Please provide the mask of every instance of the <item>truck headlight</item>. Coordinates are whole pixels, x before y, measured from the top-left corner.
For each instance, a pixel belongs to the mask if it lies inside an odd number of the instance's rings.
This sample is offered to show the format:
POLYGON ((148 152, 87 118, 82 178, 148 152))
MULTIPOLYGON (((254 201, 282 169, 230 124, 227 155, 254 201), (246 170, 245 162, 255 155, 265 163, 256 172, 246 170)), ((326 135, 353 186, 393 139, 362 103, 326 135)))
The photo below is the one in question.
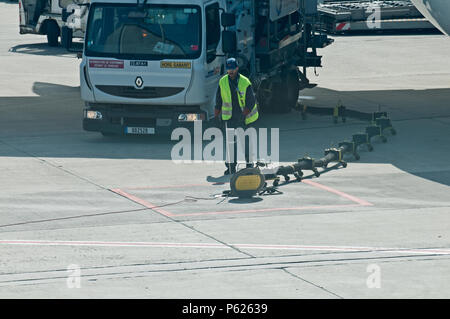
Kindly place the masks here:
POLYGON ((205 120, 205 115, 203 114, 191 113, 187 113, 185 114, 180 114, 178 117, 178 121, 181 122, 190 122, 202 120, 205 120))
POLYGON ((86 110, 85 111, 84 117, 88 119, 99 120, 101 120, 103 118, 102 113, 98 111, 86 110))

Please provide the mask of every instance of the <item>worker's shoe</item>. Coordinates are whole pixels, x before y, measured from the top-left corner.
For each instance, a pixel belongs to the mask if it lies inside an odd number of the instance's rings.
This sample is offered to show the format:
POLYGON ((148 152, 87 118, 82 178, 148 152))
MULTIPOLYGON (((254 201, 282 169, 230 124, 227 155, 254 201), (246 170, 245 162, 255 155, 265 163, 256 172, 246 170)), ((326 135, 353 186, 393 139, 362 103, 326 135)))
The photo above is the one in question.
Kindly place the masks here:
POLYGON ((231 167, 231 169, 229 168, 224 172, 224 176, 225 175, 235 174, 236 173, 236 169, 235 167, 231 167))

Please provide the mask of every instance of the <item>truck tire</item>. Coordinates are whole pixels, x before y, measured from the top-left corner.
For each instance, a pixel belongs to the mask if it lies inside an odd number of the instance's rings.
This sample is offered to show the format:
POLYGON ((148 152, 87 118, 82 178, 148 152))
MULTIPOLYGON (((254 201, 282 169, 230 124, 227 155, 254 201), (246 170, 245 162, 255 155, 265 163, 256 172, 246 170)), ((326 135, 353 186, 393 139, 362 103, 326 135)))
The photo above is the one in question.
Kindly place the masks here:
POLYGON ((54 47, 58 46, 58 39, 60 32, 60 31, 59 27, 57 23, 53 21, 49 21, 47 25, 47 36, 48 44, 50 47, 54 47))
POLYGON ((277 102, 273 104, 275 107, 274 112, 279 113, 290 113, 291 109, 295 107, 298 101, 300 85, 297 70, 292 70, 282 75, 282 82, 278 83, 274 86, 275 98, 277 102))
POLYGON ((256 92, 258 104, 259 111, 260 115, 270 112, 272 100, 271 93, 271 84, 268 80, 264 80, 259 86, 257 92, 256 92))
POLYGON ((286 113, 290 111, 290 107, 286 104, 287 98, 286 96, 288 91, 287 88, 287 83, 281 82, 277 82, 273 84, 273 93, 271 105, 271 111, 274 113, 286 113))
POLYGON ((263 112, 272 113, 289 113, 293 107, 295 107, 297 103, 299 95, 300 85, 297 70, 291 70, 282 74, 281 78, 265 80, 261 85, 258 91, 258 100, 260 108, 263 112))
POLYGON ((67 27, 68 26, 63 26, 61 29, 61 46, 67 50, 71 49, 72 43, 73 30, 67 27))
POLYGON ((283 113, 282 108, 283 103, 284 105, 284 96, 286 89, 286 84, 279 81, 281 80, 272 78, 264 81, 261 85, 258 91, 258 98, 259 108, 262 114, 269 113, 283 113))

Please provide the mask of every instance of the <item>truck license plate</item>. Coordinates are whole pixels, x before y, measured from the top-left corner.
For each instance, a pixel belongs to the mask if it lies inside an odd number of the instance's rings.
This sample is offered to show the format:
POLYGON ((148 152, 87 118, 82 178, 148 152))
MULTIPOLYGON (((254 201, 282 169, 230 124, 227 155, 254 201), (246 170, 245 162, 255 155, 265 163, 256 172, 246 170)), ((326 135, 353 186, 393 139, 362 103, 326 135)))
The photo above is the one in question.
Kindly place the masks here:
POLYGON ((155 128, 139 127, 126 127, 125 133, 127 134, 131 134, 148 135, 155 134, 155 128))

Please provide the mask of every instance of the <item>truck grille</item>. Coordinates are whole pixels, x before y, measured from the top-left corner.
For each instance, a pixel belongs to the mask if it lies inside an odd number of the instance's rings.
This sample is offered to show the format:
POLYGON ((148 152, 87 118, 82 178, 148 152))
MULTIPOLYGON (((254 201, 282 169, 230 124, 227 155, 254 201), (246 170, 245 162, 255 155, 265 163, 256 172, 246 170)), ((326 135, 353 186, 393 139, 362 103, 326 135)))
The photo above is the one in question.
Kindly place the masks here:
POLYGON ((96 88, 101 91, 108 94, 120 97, 129 98, 143 99, 156 98, 161 98, 175 95, 183 91, 185 88, 175 87, 146 87, 142 89, 137 89, 132 86, 103 85, 96 85, 96 88))
POLYGON ((146 127, 155 127, 156 123, 156 119, 152 118, 124 118, 124 125, 127 126, 146 127))

